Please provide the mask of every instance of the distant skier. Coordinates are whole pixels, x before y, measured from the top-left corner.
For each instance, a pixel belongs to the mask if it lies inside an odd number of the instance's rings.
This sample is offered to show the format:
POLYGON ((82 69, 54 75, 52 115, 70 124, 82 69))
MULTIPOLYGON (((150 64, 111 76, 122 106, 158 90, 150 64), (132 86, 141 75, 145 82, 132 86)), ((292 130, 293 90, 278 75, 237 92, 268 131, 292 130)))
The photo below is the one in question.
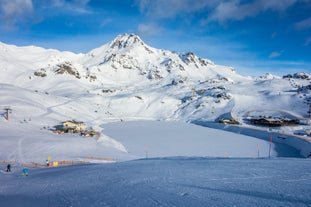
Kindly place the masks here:
POLYGON ((49 160, 46 160, 46 166, 49 167, 50 165, 50 164, 49 160))
POLYGON ((11 165, 9 164, 8 163, 6 172, 11 172, 11 165))
POLYGON ((28 176, 28 168, 24 167, 23 170, 23 174, 21 175, 25 176, 24 175, 28 176))

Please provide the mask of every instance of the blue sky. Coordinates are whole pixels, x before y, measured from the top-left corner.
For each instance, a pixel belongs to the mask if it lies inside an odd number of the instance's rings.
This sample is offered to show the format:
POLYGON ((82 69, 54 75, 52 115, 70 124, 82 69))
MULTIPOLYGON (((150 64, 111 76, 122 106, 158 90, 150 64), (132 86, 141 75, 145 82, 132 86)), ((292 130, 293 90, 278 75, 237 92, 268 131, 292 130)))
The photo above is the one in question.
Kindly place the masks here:
POLYGON ((145 43, 153 47, 179 52, 185 52, 192 51, 200 57, 210 59, 217 64, 234 66, 239 74, 260 75, 268 72, 278 75, 299 72, 311 72, 311 0, 229 0, 225 1, 215 0, 0 0, 0 41, 9 44, 13 44, 21 46, 28 45, 34 45, 49 48, 85 53, 110 41, 118 34, 129 33, 137 33, 145 43))

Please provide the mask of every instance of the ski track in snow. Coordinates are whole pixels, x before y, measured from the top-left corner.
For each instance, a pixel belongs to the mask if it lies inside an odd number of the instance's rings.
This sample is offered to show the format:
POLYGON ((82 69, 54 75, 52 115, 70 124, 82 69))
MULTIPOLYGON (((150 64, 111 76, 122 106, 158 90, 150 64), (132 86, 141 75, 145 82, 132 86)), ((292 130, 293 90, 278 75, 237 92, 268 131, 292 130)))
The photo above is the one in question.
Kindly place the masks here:
POLYGON ((18 161, 19 159, 22 163, 23 161, 23 150, 22 143, 24 139, 25 138, 19 138, 18 143, 17 150, 18 148, 18 161))
POLYGON ((0 181, 6 185, 0 185, 0 205, 5 206, 9 204, 14 207, 22 203, 31 206, 119 206, 239 206, 294 206, 303 207, 311 205, 310 193, 311 187, 311 174, 310 161, 306 159, 289 158, 267 159, 228 159, 176 157, 175 158, 147 159, 102 165, 88 165, 46 169, 30 169, 29 177, 24 177, 18 173, 19 168, 13 168, 13 173, 5 176, 0 176, 0 181), (84 179, 75 179, 80 176, 84 179))

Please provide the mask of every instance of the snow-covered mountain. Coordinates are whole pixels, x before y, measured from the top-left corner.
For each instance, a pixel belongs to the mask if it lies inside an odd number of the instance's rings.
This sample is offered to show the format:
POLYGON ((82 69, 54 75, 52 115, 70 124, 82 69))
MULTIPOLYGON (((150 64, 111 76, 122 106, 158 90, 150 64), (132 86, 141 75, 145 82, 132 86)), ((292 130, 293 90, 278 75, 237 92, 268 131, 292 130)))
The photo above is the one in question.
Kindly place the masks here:
MULTIPOLYGON (((209 60, 198 57, 193 52, 177 53, 151 47, 145 44, 136 34, 124 34, 118 36, 112 41, 85 54, 79 54, 35 47, 19 47, 0 43, 0 80, 1 108, 9 107, 13 110, 10 115, 16 122, 16 128, 21 123, 27 122, 34 129, 40 129, 55 125, 62 121, 72 119, 83 121, 98 131, 103 131, 101 124, 113 121, 142 120, 180 120, 186 122, 205 124, 224 119, 234 120, 240 123, 242 127, 251 127, 257 130, 267 130, 267 128, 250 125, 248 117, 281 117, 285 119, 296 119, 308 124, 308 114, 311 95, 310 75, 305 73, 290 74, 283 77, 279 77, 268 74, 258 77, 247 77, 240 75, 231 67, 218 65, 209 60)), ((292 135, 298 131, 307 134, 310 125, 301 125, 278 127, 277 130, 292 135)))

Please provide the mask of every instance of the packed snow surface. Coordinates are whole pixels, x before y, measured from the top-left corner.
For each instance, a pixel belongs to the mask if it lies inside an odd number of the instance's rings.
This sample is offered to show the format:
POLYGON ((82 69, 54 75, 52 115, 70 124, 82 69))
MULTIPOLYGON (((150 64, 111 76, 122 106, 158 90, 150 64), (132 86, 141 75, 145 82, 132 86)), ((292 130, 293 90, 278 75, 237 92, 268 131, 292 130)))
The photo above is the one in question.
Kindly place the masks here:
POLYGON ((34 207, 53 206, 73 206, 77 207, 92 206, 180 206, 220 206, 279 206, 306 207, 311 205, 311 175, 310 160, 293 158, 263 159, 224 159, 178 157, 170 158, 139 160, 109 164, 74 166, 60 168, 42 169, 30 169, 28 176, 22 176, 19 168, 13 168, 13 173, 0 175, 0 206, 30 206, 34 207))

